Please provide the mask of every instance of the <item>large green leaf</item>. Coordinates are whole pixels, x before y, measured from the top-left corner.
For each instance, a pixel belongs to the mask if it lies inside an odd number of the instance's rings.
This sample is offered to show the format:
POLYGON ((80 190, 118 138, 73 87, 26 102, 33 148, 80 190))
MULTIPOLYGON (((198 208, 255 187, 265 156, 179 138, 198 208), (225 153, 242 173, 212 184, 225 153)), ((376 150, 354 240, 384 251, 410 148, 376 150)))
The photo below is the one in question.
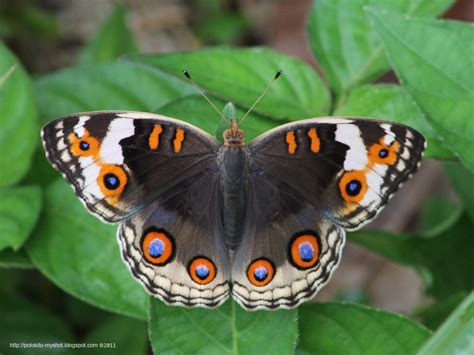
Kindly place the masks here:
POLYGON ((37 346, 56 343, 73 342, 72 336, 67 324, 59 318, 40 307, 8 292, 0 291, 0 313, 1 317, 0 326, 0 353, 5 354, 12 354, 65 353, 73 353, 69 349, 61 348, 52 349, 35 347, 34 344, 41 344, 37 346), (33 344, 25 348, 20 347, 23 344, 33 344), (10 344, 18 344, 18 346, 10 344))
POLYGON ((474 354, 474 293, 471 293, 457 308, 452 314, 434 334, 418 353, 418 355, 445 354, 470 355, 474 354))
POLYGON ((121 6, 117 6, 110 16, 108 17, 95 36, 83 49, 78 60, 81 64, 90 63, 96 63, 109 61, 115 59, 123 54, 137 52, 138 46, 126 23, 126 13, 125 8, 121 6))
POLYGON ((370 9, 369 12, 384 43, 390 61, 404 87, 425 113, 427 119, 440 136, 444 138, 447 144, 471 170, 474 170, 474 121, 472 116, 474 111, 474 28, 471 24, 449 21, 442 21, 427 19, 410 19, 397 14, 370 9))
POLYGON ((112 354, 124 354, 143 355, 147 354, 148 343, 146 322, 121 316, 113 316, 101 324, 90 333, 85 340, 86 343, 98 344, 100 347, 93 349, 84 349, 83 354, 104 354, 104 352, 108 352, 112 354))
POLYGON ((181 307, 169 307, 157 300, 153 300, 150 304, 149 323, 151 345, 155 354, 273 354, 289 354, 294 350, 297 334, 296 311, 281 310, 272 312, 265 311, 247 312, 233 301, 228 301, 222 306, 215 310, 199 309, 188 309, 181 307))
POLYGON ((452 4, 454 0, 316 0, 311 11, 308 25, 310 44, 320 65, 323 69, 332 88, 337 94, 341 94, 360 84, 369 82, 376 78, 389 69, 389 65, 383 51, 383 46, 368 19, 364 10, 367 5, 374 5, 410 15, 421 15, 434 16, 443 12, 452 4))
MULTIPOLYGON (((159 108, 157 112, 161 114, 177 118, 197 126, 214 136, 220 125, 228 126, 219 115, 201 96, 189 96, 172 102, 159 108)), ((260 134, 278 125, 280 122, 252 113, 245 118, 242 125, 246 135, 246 141, 250 141, 260 134)), ((222 111, 226 102, 214 97, 210 97, 216 107, 222 111)), ((239 118, 245 113, 243 109, 236 107, 236 117, 239 118)))
POLYGON ((35 82, 35 86, 37 101, 43 123, 60 116, 77 112, 100 110, 134 110, 150 112, 163 105, 180 97, 195 93, 195 89, 189 84, 149 66, 126 62, 115 62, 75 67, 60 71, 43 77, 35 82))
POLYGON ((43 212, 38 226, 33 235, 25 245, 27 252, 33 263, 42 273, 62 289, 84 301, 104 309, 140 318, 146 318, 147 296, 142 288, 132 277, 121 259, 118 244, 115 237, 116 231, 116 226, 105 225, 87 213, 66 183, 61 178, 46 189, 43 212))
POLYGON ((129 55, 128 60, 136 61, 154 66, 183 78, 182 69, 188 69, 197 84, 224 99, 249 108, 265 88, 268 82, 274 77, 277 70, 282 68, 283 74, 274 84, 262 100, 255 108, 256 112, 280 119, 299 119, 327 115, 329 107, 329 94, 320 78, 310 66, 294 58, 266 48, 239 49, 233 48, 213 48, 204 50, 158 55, 129 55))
POLYGON ((34 104, 32 86, 30 80, 25 72, 16 59, 4 45, 0 41, 0 187, 11 185, 19 181, 23 177, 30 165, 32 156, 38 140, 37 125, 37 114, 34 104))
POLYGON ((370 117, 392 121, 408 125, 418 130, 424 135, 428 142, 427 149, 425 153, 425 157, 433 157, 443 159, 455 158, 449 150, 427 122, 411 99, 399 85, 367 85, 353 90, 345 103, 336 109, 334 115, 359 116, 370 117))
POLYGON ((406 235, 395 235, 387 232, 364 230, 349 234, 349 239, 389 258, 399 263, 415 267, 420 273, 432 295, 440 299, 447 298, 452 294, 462 291, 469 291, 473 288, 472 273, 474 269, 474 259, 471 254, 474 247, 474 240, 472 236, 473 224, 466 216, 462 216, 454 226, 438 235, 428 238, 406 235))
POLYGON ((0 189, 0 251, 8 247, 16 251, 21 247, 30 234, 38 218, 41 206, 41 189, 36 186, 24 186, 20 187, 13 187, 0 189))
POLYGON ((349 354, 353 355, 378 354, 395 354, 414 354, 429 336, 430 332, 418 323, 401 315, 370 308, 362 305, 339 303, 311 303, 302 305, 299 309, 299 340, 298 349, 300 354, 349 354))

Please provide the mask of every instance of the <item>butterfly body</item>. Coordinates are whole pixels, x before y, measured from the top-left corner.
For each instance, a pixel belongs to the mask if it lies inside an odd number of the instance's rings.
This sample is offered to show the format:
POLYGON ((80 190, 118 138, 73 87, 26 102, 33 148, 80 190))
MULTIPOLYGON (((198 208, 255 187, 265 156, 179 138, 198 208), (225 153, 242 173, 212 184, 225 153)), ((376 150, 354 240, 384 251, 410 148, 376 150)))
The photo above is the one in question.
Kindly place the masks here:
POLYGON ((326 284, 339 263, 345 239, 345 229, 356 229, 374 218, 391 196, 419 165, 425 142, 421 135, 409 127, 382 121, 353 118, 327 118, 303 120, 278 127, 245 145, 244 133, 234 119, 224 134, 224 144, 192 125, 164 116, 133 112, 112 111, 76 114, 53 121, 42 129, 43 142, 49 161, 66 178, 89 211, 107 222, 120 224, 117 234, 123 258, 134 277, 152 294, 172 305, 215 307, 223 303, 230 295, 247 310, 291 308, 312 297, 326 284))

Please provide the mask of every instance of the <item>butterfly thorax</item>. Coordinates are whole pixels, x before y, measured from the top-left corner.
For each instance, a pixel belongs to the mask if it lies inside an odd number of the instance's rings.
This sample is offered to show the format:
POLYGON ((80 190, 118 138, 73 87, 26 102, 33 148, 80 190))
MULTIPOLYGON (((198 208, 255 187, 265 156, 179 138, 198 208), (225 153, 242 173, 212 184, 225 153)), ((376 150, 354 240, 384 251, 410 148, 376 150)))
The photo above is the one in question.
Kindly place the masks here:
POLYGON ((234 147, 240 147, 245 145, 245 140, 244 142, 245 135, 244 131, 240 129, 238 125, 238 121, 234 119, 230 120, 230 125, 229 129, 225 130, 223 134, 224 140, 224 144, 225 146, 234 147))
POLYGON ((248 148, 240 146, 224 146, 220 150, 219 158, 220 162, 220 179, 221 193, 223 206, 222 221, 228 246, 233 250, 238 245, 242 237, 243 227, 243 223, 245 219, 247 201, 248 171, 248 148))

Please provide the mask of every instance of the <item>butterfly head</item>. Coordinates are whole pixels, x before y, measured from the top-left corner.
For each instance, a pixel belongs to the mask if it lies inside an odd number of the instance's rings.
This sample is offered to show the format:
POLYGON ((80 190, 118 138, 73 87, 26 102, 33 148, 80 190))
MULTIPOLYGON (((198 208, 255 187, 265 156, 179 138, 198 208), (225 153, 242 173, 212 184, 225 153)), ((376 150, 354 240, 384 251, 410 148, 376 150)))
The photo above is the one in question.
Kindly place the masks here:
POLYGON ((224 131, 223 135, 224 139, 224 145, 229 146, 243 146, 245 143, 244 138, 245 140, 245 134, 243 130, 239 128, 239 124, 237 119, 231 119, 230 121, 230 125, 228 129, 224 131))

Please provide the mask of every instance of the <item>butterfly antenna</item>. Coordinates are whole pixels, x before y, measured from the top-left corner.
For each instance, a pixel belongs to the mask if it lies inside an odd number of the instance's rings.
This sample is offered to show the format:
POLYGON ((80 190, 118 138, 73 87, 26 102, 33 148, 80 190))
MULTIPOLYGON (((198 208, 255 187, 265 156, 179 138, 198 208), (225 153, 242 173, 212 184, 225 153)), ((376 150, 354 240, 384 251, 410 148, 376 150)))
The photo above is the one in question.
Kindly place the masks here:
POLYGON ((218 109, 206 95, 203 91, 195 82, 191 77, 188 71, 187 70, 183 70, 183 73, 186 77, 196 88, 200 93, 213 108, 220 116, 225 122, 229 122, 229 120, 224 116, 222 112, 218 110, 218 109))
POLYGON ((268 91, 274 82, 280 77, 282 73, 282 69, 279 69, 276 73, 274 77, 268 84, 264 91, 262 93, 257 99, 254 103, 248 110, 242 118, 239 123, 240 125, 242 122, 247 116, 254 108, 265 95, 268 91))

